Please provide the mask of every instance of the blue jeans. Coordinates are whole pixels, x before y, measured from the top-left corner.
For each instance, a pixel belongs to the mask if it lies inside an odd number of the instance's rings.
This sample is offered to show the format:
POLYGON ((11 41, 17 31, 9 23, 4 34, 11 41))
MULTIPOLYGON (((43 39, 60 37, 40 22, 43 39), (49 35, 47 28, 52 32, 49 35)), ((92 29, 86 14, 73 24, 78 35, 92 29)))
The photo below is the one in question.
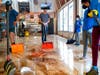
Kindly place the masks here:
POLYGON ((75 36, 76 44, 80 44, 80 33, 79 32, 75 32, 75 36))
POLYGON ((84 31, 83 32, 83 38, 84 42, 83 43, 84 47, 83 50, 83 57, 86 57, 88 46, 88 40, 91 47, 92 45, 92 32, 84 31))
POLYGON ((42 43, 47 40, 46 37, 46 36, 48 32, 48 25, 46 26, 42 25, 42 43))

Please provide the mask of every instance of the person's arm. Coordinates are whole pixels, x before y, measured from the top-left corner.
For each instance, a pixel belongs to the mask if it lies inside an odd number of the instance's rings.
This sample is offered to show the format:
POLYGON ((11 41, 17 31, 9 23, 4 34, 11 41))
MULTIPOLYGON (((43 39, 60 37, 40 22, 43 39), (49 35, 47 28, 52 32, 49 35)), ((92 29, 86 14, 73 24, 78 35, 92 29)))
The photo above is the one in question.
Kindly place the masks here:
POLYGON ((15 20, 13 24, 16 25, 19 20, 19 13, 15 10, 13 8, 13 16, 17 17, 15 19, 15 20))
POLYGON ((80 27, 82 27, 82 20, 80 18, 80 27))
POLYGON ((51 22, 50 21, 50 18, 49 18, 47 23, 51 22))
POLYGON ((19 20, 19 16, 20 15, 16 16, 16 20, 14 21, 14 25, 16 25, 19 20))
POLYGON ((39 16, 39 23, 42 24, 43 24, 43 23, 41 19, 41 13, 39 16))
POLYGON ((48 18, 47 25, 50 21, 50 15, 48 13, 48 18))
POLYGON ((42 20, 40 19, 42 18, 39 18, 39 22, 42 24, 43 24, 42 20))

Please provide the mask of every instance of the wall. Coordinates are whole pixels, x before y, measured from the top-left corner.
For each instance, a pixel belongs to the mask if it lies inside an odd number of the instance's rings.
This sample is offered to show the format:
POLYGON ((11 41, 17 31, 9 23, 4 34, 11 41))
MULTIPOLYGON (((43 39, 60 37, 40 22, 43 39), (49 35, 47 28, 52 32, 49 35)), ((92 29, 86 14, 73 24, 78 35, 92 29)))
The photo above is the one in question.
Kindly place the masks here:
MULTIPOLYGON (((38 0, 38 3, 36 4, 35 5, 33 0, 29 0, 30 6, 30 11, 33 12, 41 12, 42 10, 40 8, 40 4, 43 2, 47 2, 45 1, 52 3, 50 11, 49 9, 48 12, 55 12, 57 7, 56 5, 56 1, 54 0, 38 0)), ((13 2, 13 6, 18 12, 18 1, 16 0, 12 0, 13 2)))
POLYGON ((36 12, 41 12, 42 10, 40 8, 40 4, 43 2, 47 2, 45 1, 52 3, 51 8, 52 9, 47 12, 54 12, 55 11, 57 6, 56 5, 55 0, 38 0, 38 4, 35 5, 34 3, 33 7, 33 11, 36 12))

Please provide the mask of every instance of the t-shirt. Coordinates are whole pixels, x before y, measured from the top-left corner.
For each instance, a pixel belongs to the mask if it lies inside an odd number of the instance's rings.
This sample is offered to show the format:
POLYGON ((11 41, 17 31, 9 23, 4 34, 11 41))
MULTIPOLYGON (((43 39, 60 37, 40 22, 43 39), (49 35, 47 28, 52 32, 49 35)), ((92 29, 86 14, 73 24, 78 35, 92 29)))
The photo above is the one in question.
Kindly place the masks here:
POLYGON ((89 10, 90 9, 85 9, 83 22, 83 31, 87 31, 93 27, 93 24, 94 20, 93 22, 94 19, 87 16, 87 14, 89 10))
POLYGON ((75 32, 80 32, 80 29, 82 25, 81 20, 81 19, 77 20, 75 22, 75 32))
POLYGON ((49 14, 47 14, 41 13, 39 17, 40 18, 42 22, 46 23, 49 19, 50 18, 49 14))
POLYGON ((16 22, 16 17, 18 16, 18 12, 13 9, 9 11, 9 28, 15 28, 14 23, 15 20, 16 22))

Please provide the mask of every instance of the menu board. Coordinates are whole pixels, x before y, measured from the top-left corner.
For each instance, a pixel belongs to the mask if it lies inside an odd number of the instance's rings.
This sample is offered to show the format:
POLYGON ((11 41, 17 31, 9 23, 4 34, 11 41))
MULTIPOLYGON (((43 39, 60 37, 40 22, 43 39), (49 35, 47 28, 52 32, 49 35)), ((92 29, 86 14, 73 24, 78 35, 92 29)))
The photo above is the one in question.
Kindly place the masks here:
POLYGON ((26 11, 30 12, 28 11, 30 11, 29 5, 29 2, 18 2, 19 10, 19 12, 26 11))

